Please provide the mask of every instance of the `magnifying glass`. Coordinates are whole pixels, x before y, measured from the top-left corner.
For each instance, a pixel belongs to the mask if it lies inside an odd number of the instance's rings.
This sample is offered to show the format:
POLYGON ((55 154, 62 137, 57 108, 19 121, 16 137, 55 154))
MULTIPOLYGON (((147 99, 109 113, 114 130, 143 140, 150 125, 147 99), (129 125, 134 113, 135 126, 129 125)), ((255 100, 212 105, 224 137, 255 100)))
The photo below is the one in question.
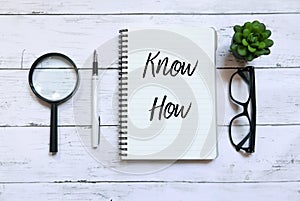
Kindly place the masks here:
POLYGON ((62 54, 58 53, 48 53, 38 58, 34 63, 33 63, 29 72, 29 84, 34 94, 40 99, 50 104, 51 106, 50 136, 50 145, 49 150, 54 154, 58 151, 57 134, 57 115, 58 113, 57 106, 62 103, 70 99, 75 92, 78 86, 79 82, 79 77, 78 70, 76 66, 72 60, 68 57, 62 54))

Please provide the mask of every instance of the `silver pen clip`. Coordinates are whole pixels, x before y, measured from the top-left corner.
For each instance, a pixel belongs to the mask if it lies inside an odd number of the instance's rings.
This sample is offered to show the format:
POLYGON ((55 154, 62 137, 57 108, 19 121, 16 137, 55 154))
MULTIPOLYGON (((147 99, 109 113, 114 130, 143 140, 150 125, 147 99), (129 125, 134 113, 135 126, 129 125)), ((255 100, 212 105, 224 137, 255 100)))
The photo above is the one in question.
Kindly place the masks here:
POLYGON ((98 129, 98 146, 100 143, 100 130, 101 126, 100 128, 101 124, 101 119, 99 114, 98 119, 99 126, 98 129))

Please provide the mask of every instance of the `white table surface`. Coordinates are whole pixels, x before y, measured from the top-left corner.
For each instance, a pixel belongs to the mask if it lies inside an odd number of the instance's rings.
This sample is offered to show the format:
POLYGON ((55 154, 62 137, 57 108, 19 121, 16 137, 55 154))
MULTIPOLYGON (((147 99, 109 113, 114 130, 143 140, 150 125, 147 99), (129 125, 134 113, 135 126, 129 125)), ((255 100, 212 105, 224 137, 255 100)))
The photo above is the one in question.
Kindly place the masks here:
MULTIPOLYGON (((300 200, 300 28, 300 3, 296 0, 264 0, 227 1, 221 0, 199 1, 192 0, 182 1, 167 1, 137 0, 116 2, 91 0, 86 2, 65 0, 49 1, 25 0, 0 1, 0 170, 0 200, 8 201, 25 200, 214 200, 226 201, 233 200, 283 200, 296 201, 300 200), (162 170, 147 174, 123 173, 115 170, 118 160, 108 166, 96 160, 83 145, 80 133, 89 133, 88 119, 81 118, 79 114, 85 114, 90 108, 90 85, 91 65, 87 65, 94 49, 101 47, 117 35, 119 29, 133 26, 144 27, 187 26, 214 26, 218 34, 218 46, 216 64, 218 75, 218 93, 226 95, 218 97, 218 106, 225 115, 225 120, 218 120, 218 143, 219 155, 217 159, 210 162, 191 161, 187 162, 178 162, 162 170), (249 156, 244 156, 236 152, 229 143, 227 128, 230 120, 238 111, 228 100, 228 85, 229 77, 234 71, 227 68, 241 66, 228 51, 233 32, 232 26, 256 19, 262 21, 272 30, 272 38, 275 43, 271 50, 271 55, 262 57, 248 64, 256 67, 257 120, 256 152, 249 156), (62 52, 72 58, 80 69, 81 83, 80 90, 71 101, 59 106, 59 153, 54 156, 48 155, 50 110, 48 105, 38 101, 29 88, 27 79, 30 66, 42 54, 54 51, 62 52)), ((102 65, 101 73, 105 73, 100 91, 102 123, 101 131, 104 136, 117 137, 117 111, 112 109, 117 102, 117 88, 118 72, 115 65, 109 66, 102 65)), ((117 54, 113 52, 102 53, 101 58, 104 63, 107 54, 117 54)), ((148 162, 143 164, 149 167, 154 164, 148 162)))

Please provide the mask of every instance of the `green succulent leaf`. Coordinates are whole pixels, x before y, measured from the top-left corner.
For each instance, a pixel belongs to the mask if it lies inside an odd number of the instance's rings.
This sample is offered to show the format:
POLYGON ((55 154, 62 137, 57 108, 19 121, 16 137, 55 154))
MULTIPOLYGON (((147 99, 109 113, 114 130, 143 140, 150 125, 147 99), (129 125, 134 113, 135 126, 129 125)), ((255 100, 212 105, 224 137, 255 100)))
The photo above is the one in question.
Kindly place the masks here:
POLYGON ((264 40, 265 45, 266 43, 266 47, 270 47, 274 44, 272 40, 270 39, 266 39, 267 40, 264 40))
POLYGON ((242 39, 242 43, 244 46, 248 46, 249 45, 246 39, 244 39, 246 38, 242 39))
POLYGON ((261 39, 264 40, 270 37, 271 35, 271 31, 270 30, 266 30, 261 34, 263 38, 261 39))
POLYGON ((234 41, 238 43, 241 43, 242 41, 243 34, 239 32, 236 32, 233 37, 234 41))
POLYGON ((253 27, 252 31, 256 33, 260 33, 261 32, 260 28, 258 24, 254 24, 253 27))
POLYGON ((258 48, 259 46, 259 42, 257 41, 253 43, 251 43, 251 47, 253 47, 258 48))
POLYGON ((268 49, 261 49, 263 50, 259 50, 254 53, 257 57, 262 55, 266 55, 270 54, 270 50, 268 49))
POLYGON ((267 45, 263 42, 260 42, 258 46, 258 49, 264 49, 266 46, 267 45))
POLYGON ((247 48, 243 46, 239 45, 241 46, 238 46, 237 51, 238 54, 242 56, 243 56, 247 55, 247 48))
POLYGON ((230 47, 230 50, 233 52, 237 50, 238 46, 237 44, 233 43, 232 43, 230 47))
POLYGON ((269 55, 270 54, 270 50, 268 49, 269 48, 265 49, 264 55, 269 55))
POLYGON ((252 32, 248 29, 244 29, 243 32, 243 37, 245 38, 249 37, 247 36, 252 32))
POLYGON ((252 23, 248 22, 247 21, 244 25, 244 29, 248 29, 248 30, 252 31, 252 23))
POLYGON ((267 29, 266 28, 265 24, 261 23, 259 23, 260 31, 263 32, 267 29))
POLYGON ((251 53, 254 53, 256 50, 257 49, 253 47, 252 48, 249 44, 248 49, 251 53))
POLYGON ((234 29, 235 32, 242 32, 243 29, 242 26, 238 25, 235 25, 233 29, 234 29))
POLYGON ((252 54, 248 54, 246 57, 247 62, 248 61, 252 61, 254 59, 254 55, 252 54))
POLYGON ((264 50, 259 50, 255 52, 254 55, 258 57, 264 54, 264 50))
POLYGON ((252 33, 250 33, 248 37, 247 36, 247 40, 251 43, 254 43, 258 41, 258 37, 252 33))

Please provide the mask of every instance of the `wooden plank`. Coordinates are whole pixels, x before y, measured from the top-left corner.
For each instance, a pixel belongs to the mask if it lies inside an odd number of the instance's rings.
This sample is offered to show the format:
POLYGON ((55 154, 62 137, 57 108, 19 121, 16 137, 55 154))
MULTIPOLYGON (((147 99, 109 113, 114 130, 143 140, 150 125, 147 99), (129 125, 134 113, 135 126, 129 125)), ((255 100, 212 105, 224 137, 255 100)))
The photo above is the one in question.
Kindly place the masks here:
MULTIPOLYGON (((257 115, 257 124, 299 124, 300 116, 300 106, 299 108, 300 97, 299 93, 300 87, 300 69, 296 68, 291 68, 287 69, 256 69, 256 76, 257 115)), ((0 112, 1 116, 0 121, 0 126, 49 126, 50 118, 50 112, 49 105, 39 100, 32 92, 28 84, 28 70, 0 70, 0 92, 2 95, 0 102, 0 112)), ((91 70, 80 70, 80 86, 73 98, 65 103, 59 105, 59 125, 90 125, 91 99, 91 70)), ((118 125, 118 70, 99 70, 99 92, 98 96, 100 101, 98 110, 101 117, 101 124, 106 125, 118 125)), ((217 75, 217 83, 218 97, 217 101, 218 113, 218 125, 227 125, 232 117, 241 112, 241 108, 231 103, 228 96, 228 84, 230 77, 234 71, 230 69, 219 69, 217 75)))
MULTIPOLYGON (((299 79, 300 73, 299 69, 255 69, 256 81, 256 95, 257 117, 257 124, 299 124, 300 116, 300 106, 299 108, 300 97, 299 93, 300 89, 300 83, 299 79)), ((223 69, 225 70, 218 70, 222 80, 222 85, 218 86, 219 92, 224 88, 225 102, 222 104, 222 98, 218 100, 219 112, 222 112, 222 105, 225 104, 225 119, 224 124, 228 125, 231 118, 232 118, 239 113, 242 112, 242 108, 232 103, 229 97, 229 81, 231 76, 236 70, 223 69)), ((236 89, 235 93, 241 93, 244 88, 236 89)), ((223 115, 219 113, 219 117, 223 115)), ((221 124, 220 119, 218 124, 221 124)))
POLYGON ((1 200, 6 201, 14 200, 15 201, 25 201, 40 200, 40 198, 47 198, 47 200, 55 200, 59 197, 60 199, 67 200, 109 200, 113 201, 118 200, 127 200, 136 201, 140 200, 147 201, 152 201, 154 196, 156 200, 200 200, 198 199, 205 200, 216 201, 220 200, 225 201, 230 201, 233 199, 249 201, 254 200, 258 201, 273 200, 280 200, 299 201, 299 191, 300 183, 294 183, 235 183, 233 184, 215 183, 136 183, 97 183, 93 184, 89 183, 59 183, 61 184, 48 183, 36 184, 38 183, 26 184, 2 184, 0 187, 0 196, 1 200))
POLYGON ((162 182, 166 181, 175 182, 276 182, 299 182, 300 178, 299 172, 300 164, 300 150, 298 146, 300 142, 300 135, 299 137, 300 126, 257 126, 256 152, 254 154, 247 156, 237 153, 231 145, 228 138, 228 127, 219 127, 218 147, 219 157, 212 161, 182 161, 174 163, 171 161, 151 161, 121 162, 118 156, 118 139, 117 127, 101 127, 101 144, 99 149, 90 149, 90 129, 85 127, 76 128, 72 127, 67 127, 59 128, 59 152, 54 156, 48 155, 49 145, 49 127, 28 127, 24 128, 16 127, 9 127, 0 128, 0 168, 1 178, 0 182, 42 182, 75 181, 83 180, 92 181, 105 181, 109 182, 114 181, 139 181, 162 182))
MULTIPOLYGON (((28 83, 28 70, 0 70, 0 79, 2 94, 0 102, 0 109, 1 113, 0 124, 2 126, 48 126, 50 122, 50 105, 38 99, 31 90, 28 83)), ((66 102, 59 105, 58 108, 59 113, 58 118, 58 125, 72 125, 76 124, 85 125, 90 124, 91 104, 90 100, 91 94, 91 79, 92 71, 84 70, 80 72, 80 85, 74 97, 66 102), (82 119, 84 116, 84 122, 82 119)), ((111 110, 114 101, 118 101, 116 91, 113 89, 117 87, 117 71, 115 70, 110 73, 100 73, 100 77, 101 79, 99 85, 101 85, 99 92, 99 97, 100 101, 99 106, 99 112, 103 118, 101 118, 101 123, 106 125, 117 124, 117 117, 116 110, 111 110)))
POLYGON ((114 1, 109 2, 105 1, 90 0, 85 2, 65 0, 42 2, 35 0, 16 0, 12 1, 2 0, 0 12, 2 14, 92 14, 109 14, 114 13, 118 14, 127 13, 184 13, 188 14, 199 13, 241 13, 245 14, 260 13, 274 13, 299 12, 300 10, 299 3, 295 0, 287 0, 283 3, 275 0, 262 1, 256 0, 245 0, 237 6, 236 1, 232 0, 226 1, 218 0, 204 1, 198 1, 188 0, 183 2, 178 0, 171 1, 156 1, 152 0, 148 1, 144 0, 140 1, 136 0, 116 2, 114 1), (144 6, 137 6, 142 5, 144 6))
POLYGON ((91 64, 89 63, 93 50, 98 48, 100 55, 100 62, 102 67, 113 66, 117 67, 117 38, 118 30, 126 27, 152 27, 163 28, 167 26, 181 26, 181 25, 194 27, 201 26, 212 26, 216 28, 218 34, 217 67, 224 67, 241 66, 246 64, 237 62, 229 52, 229 48, 233 32, 232 25, 239 24, 243 24, 245 21, 257 19, 265 23, 273 32, 272 39, 276 42, 271 49, 271 55, 264 56, 248 64, 261 67, 299 67, 300 59, 300 51, 298 43, 300 39, 300 26, 298 26, 300 14, 289 14, 287 15, 256 15, 250 16, 242 15, 195 15, 191 16, 185 15, 139 15, 138 17, 134 15, 116 16, 112 15, 104 16, 85 15, 73 16, 64 15, 38 16, 0 16, 0 22, 2 26, 1 32, 0 68, 17 68, 28 69, 36 59, 44 53, 56 51, 61 52, 67 55, 81 68, 90 68, 91 64))

